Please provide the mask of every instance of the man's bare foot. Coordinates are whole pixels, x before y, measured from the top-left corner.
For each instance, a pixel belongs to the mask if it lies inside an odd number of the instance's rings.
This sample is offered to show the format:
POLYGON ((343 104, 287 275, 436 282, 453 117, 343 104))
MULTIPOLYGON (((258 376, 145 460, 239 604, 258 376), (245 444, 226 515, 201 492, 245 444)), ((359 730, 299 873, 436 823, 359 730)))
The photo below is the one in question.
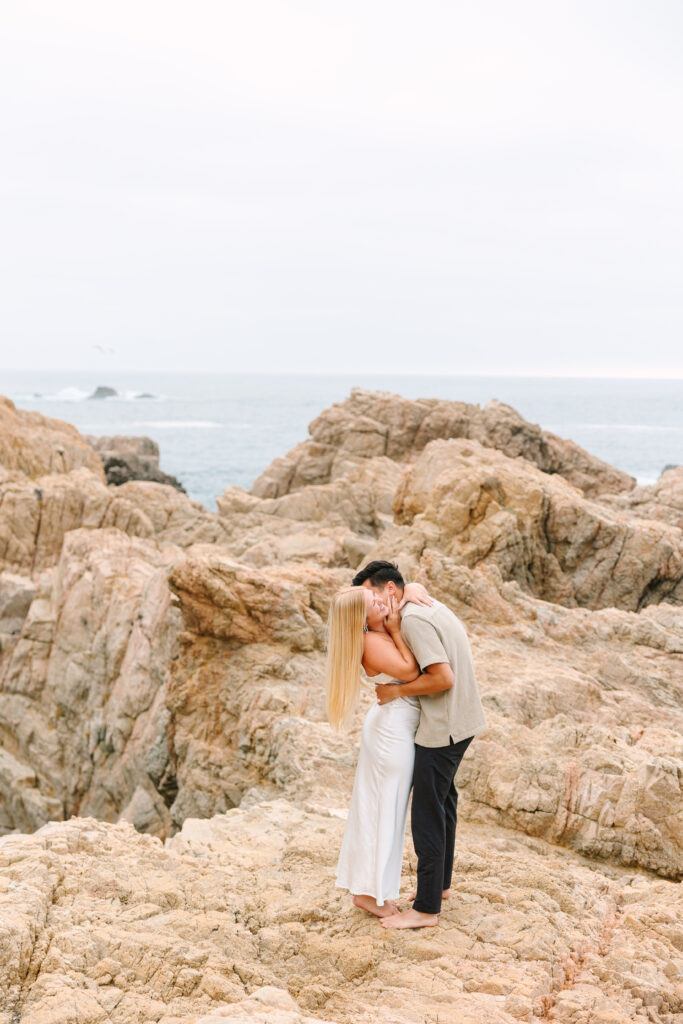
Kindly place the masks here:
MULTIPOLYGON (((451 888, 442 891, 442 899, 446 899, 450 898, 451 894, 451 888)), ((417 897, 417 891, 413 891, 409 898, 409 902, 414 902, 417 897)))
POLYGON ((353 904, 357 907, 365 911, 378 917, 383 918, 398 914, 398 904, 394 901, 385 901, 383 905, 379 906, 374 897, 366 895, 353 895, 353 904))
POLYGON ((403 929, 408 929, 437 926, 438 921, 438 916, 434 914, 426 914, 412 909, 382 919, 381 923, 384 928, 403 929))

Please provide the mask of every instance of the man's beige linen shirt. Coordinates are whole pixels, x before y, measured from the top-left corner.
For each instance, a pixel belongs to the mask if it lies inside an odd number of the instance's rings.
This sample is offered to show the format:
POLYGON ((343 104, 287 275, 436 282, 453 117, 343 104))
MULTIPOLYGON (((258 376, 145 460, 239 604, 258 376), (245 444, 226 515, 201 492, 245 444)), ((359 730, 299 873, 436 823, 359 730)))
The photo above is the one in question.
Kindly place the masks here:
POLYGON ((451 739, 456 742, 485 731, 487 725, 475 677, 468 637, 459 619, 443 604, 436 602, 430 607, 409 603, 402 610, 401 634, 415 656, 422 673, 431 664, 448 662, 454 674, 454 684, 448 691, 419 697, 421 712, 415 743, 427 747, 448 746, 451 739))

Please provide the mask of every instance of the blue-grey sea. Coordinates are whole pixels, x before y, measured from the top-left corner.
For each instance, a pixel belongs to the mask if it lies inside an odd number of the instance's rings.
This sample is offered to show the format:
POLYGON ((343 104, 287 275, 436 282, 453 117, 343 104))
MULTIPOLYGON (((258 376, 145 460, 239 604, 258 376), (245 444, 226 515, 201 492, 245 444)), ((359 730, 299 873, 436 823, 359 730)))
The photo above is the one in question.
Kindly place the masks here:
POLYGON ((435 397, 483 404, 494 397, 511 405, 529 420, 570 439, 645 483, 655 482, 666 463, 683 464, 683 380, 665 380, 383 375, 304 375, 132 372, 0 371, 0 393, 11 397, 19 407, 33 409, 75 424, 82 432, 96 434, 147 434, 161 445, 161 467, 181 480, 190 495, 215 510, 215 499, 229 483, 248 487, 270 461, 307 437, 308 422, 333 402, 343 400, 354 386, 393 392, 410 398, 435 397), (99 384, 114 388, 118 396, 96 401, 88 398, 99 384))

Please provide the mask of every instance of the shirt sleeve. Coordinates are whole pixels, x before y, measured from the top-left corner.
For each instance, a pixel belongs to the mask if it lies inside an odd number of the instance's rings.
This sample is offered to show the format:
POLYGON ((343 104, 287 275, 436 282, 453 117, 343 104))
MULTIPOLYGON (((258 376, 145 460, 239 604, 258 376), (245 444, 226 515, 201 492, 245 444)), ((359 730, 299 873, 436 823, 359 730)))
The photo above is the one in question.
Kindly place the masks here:
POLYGON ((430 665, 437 663, 449 663, 448 656, 436 629, 430 622, 415 615, 405 616, 402 622, 402 635, 410 648, 422 672, 430 665))

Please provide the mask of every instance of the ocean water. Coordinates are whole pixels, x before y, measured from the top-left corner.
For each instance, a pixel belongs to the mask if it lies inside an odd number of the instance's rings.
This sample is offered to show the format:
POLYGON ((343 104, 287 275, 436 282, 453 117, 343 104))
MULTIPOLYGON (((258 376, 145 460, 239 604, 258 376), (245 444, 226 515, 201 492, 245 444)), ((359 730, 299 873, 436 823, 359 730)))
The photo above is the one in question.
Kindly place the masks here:
POLYGON ((656 481, 666 463, 683 464, 683 380, 666 380, 380 375, 308 375, 110 372, 0 371, 0 394, 8 395, 19 407, 33 409, 75 424, 84 434, 147 434, 160 444, 162 469, 180 478, 190 495, 215 510, 215 498, 230 484, 247 488, 274 457, 284 454, 296 443, 306 438, 310 421, 333 402, 343 400, 354 386, 393 392, 409 398, 443 398, 483 404, 493 398, 509 403, 529 420, 572 440, 646 484, 656 481), (116 389, 118 396, 96 401, 88 398, 99 384, 116 389))

